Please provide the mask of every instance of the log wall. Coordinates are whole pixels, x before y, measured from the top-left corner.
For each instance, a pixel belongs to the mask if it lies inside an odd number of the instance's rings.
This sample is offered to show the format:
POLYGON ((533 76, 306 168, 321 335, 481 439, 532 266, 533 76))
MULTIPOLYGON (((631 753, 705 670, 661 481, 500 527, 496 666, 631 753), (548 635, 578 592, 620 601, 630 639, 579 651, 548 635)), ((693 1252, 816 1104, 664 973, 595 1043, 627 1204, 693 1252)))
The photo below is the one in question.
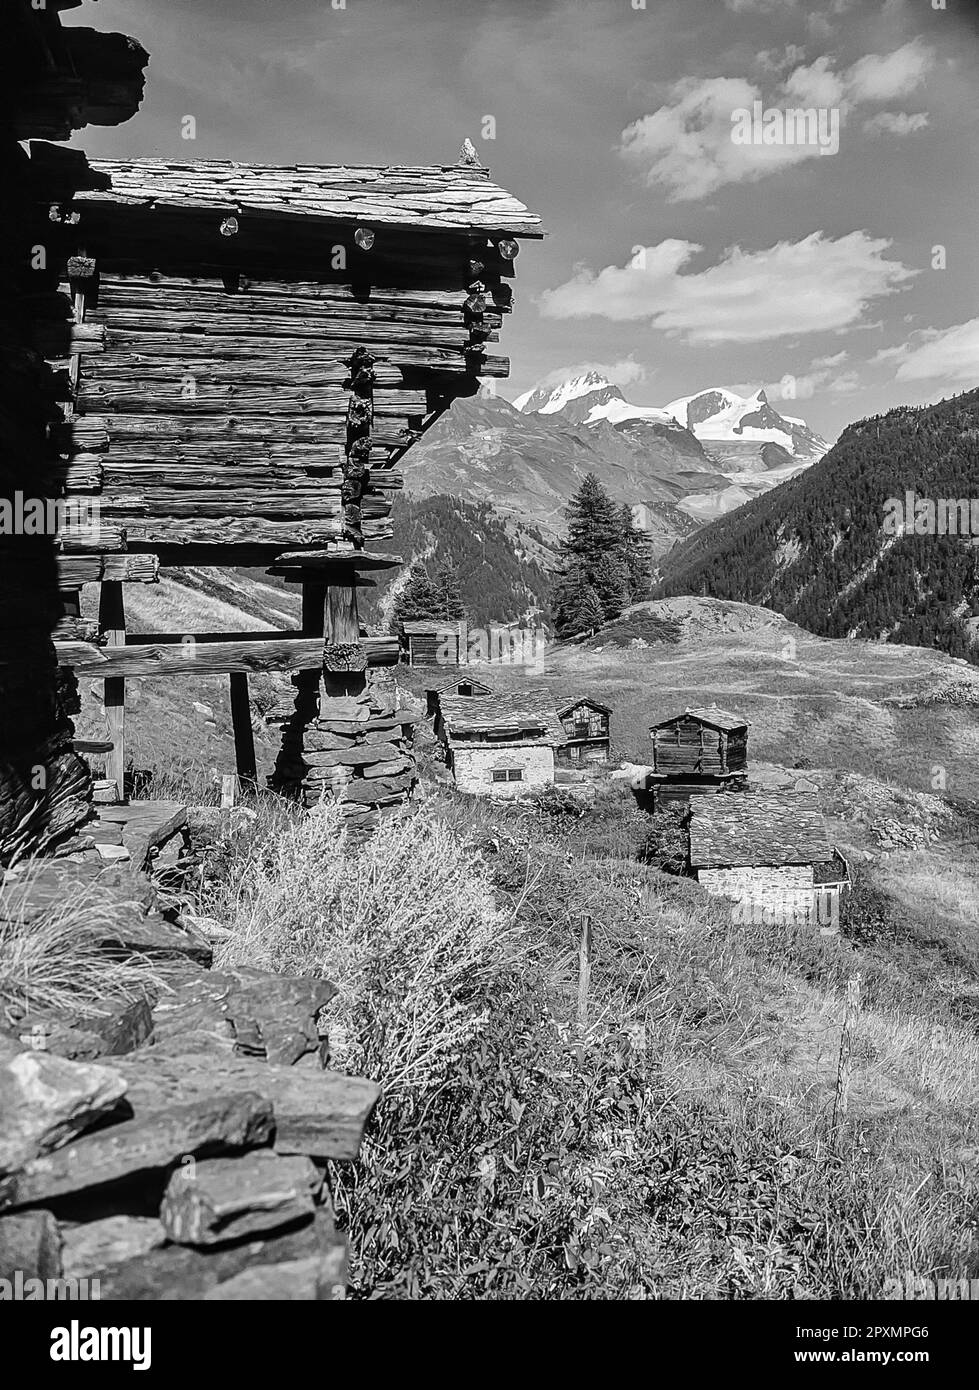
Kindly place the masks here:
POLYGON ((487 351, 512 303, 505 263, 486 235, 380 228, 370 253, 356 246, 354 224, 320 227, 315 238, 305 221, 242 215, 232 236, 221 235, 222 219, 212 210, 136 207, 81 200, 60 210, 70 273, 61 290, 73 325, 41 324, 37 343, 54 364, 66 364, 73 400, 56 436, 66 462, 68 497, 97 502, 102 543, 92 545, 79 522, 76 549, 154 551, 171 564, 203 547, 228 550, 227 564, 243 562, 232 551, 249 547, 251 560, 293 546, 349 541, 369 544, 389 537, 391 500, 403 484, 396 460, 458 395, 473 395, 482 375, 505 375, 509 364, 487 351), (365 473, 351 529, 350 410, 364 362, 372 375, 365 473))

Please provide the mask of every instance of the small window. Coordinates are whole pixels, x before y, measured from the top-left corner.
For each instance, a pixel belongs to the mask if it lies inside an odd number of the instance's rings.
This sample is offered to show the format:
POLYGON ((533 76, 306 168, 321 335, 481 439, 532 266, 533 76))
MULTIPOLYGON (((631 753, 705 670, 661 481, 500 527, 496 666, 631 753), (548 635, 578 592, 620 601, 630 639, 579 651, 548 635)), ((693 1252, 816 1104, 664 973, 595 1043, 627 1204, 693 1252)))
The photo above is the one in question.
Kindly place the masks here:
POLYGON ((507 781, 521 781, 523 777, 522 769, 510 769, 507 773, 507 781))
POLYGON ((506 782, 508 775, 506 771, 492 771, 492 780, 494 783, 499 782, 506 782))

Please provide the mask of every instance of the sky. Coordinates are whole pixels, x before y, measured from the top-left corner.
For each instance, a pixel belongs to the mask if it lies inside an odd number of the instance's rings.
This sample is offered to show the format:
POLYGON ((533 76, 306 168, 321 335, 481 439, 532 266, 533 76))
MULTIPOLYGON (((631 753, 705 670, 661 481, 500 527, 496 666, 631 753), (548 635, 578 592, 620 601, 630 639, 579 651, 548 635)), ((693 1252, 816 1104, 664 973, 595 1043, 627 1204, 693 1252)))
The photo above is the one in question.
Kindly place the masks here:
POLYGON ((748 394, 763 385, 773 403, 833 440, 848 422, 900 405, 934 401, 979 384, 979 0, 103 0, 63 14, 64 22, 120 30, 139 39, 150 54, 145 98, 137 117, 116 129, 87 128, 72 141, 97 157, 233 158, 274 163, 453 164, 467 135, 496 180, 542 217, 546 240, 524 241, 516 266, 514 314, 504 322, 500 348, 512 361, 505 397, 586 368, 602 371, 636 404, 659 405, 716 385, 748 394), (789 109, 813 110, 815 123, 793 144, 778 124, 789 109))

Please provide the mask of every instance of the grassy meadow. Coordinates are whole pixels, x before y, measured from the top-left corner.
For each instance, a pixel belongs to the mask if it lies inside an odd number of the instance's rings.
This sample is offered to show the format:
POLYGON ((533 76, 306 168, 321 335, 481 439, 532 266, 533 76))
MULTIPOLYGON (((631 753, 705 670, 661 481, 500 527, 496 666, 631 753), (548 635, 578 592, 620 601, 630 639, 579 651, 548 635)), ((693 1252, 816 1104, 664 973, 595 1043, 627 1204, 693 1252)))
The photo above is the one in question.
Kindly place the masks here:
MULTIPOLYGON (((359 1163, 334 1171, 338 1218, 350 1234, 354 1297, 449 1299, 871 1299, 903 1275, 979 1278, 979 814, 976 807, 979 724, 970 670, 928 650, 816 639, 763 610, 690 601, 670 640, 645 646, 555 648, 530 669, 495 667, 479 673, 501 688, 548 688, 558 700, 589 692, 614 708, 615 754, 643 762, 649 724, 686 705, 716 702, 749 717, 752 776, 811 779, 856 879, 839 935, 739 924, 694 884, 643 861, 650 826, 622 782, 599 781, 589 805, 560 794, 505 806, 463 797, 446 785, 422 735, 422 780, 414 802, 363 845, 347 844, 331 807, 301 817, 266 793, 253 800, 257 815, 216 848, 186 890, 188 909, 230 927, 220 959, 329 976, 341 986, 329 1020, 332 1066, 377 1078, 386 1090, 359 1163), (847 1121, 834 1127, 833 1108, 846 982, 859 974, 862 994, 847 1121), (579 1007, 579 945, 586 922, 595 942, 585 1011, 579 1007), (966 689, 965 703, 932 703, 950 684, 966 689)), ((214 800, 211 759, 230 770, 218 699, 210 746, 160 728, 162 693, 132 712, 136 738, 156 719, 153 776, 145 794, 214 800)), ((398 669, 408 701, 451 672, 398 669)))

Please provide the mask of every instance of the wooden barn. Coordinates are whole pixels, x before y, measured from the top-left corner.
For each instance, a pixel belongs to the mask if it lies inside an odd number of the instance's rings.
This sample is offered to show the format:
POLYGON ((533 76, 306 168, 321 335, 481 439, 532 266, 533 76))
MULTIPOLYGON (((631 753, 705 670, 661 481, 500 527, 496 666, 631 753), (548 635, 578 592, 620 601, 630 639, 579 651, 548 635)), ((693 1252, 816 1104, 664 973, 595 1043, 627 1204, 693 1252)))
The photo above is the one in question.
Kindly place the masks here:
POLYGON ((530 788, 554 783, 556 752, 565 737, 556 711, 537 698, 532 700, 518 694, 500 694, 489 696, 442 695, 439 700, 434 731, 445 747, 446 765, 459 789, 479 795, 515 796, 530 788))
POLYGON ((466 676, 459 676, 435 688, 429 688, 426 692, 426 712, 428 717, 436 717, 440 700, 444 696, 459 696, 467 698, 492 695, 493 691, 490 686, 474 677, 466 676))
POLYGON ((392 698, 370 677, 374 667, 398 661, 398 639, 365 636, 356 599, 370 572, 402 563, 376 547, 391 537, 390 502, 403 483, 397 462, 457 396, 475 395, 482 377, 507 375, 508 362, 491 350, 512 300, 509 284, 520 238, 542 236, 537 217, 488 178, 467 141, 456 165, 415 167, 269 166, 218 161, 94 160, 83 187, 65 187, 51 214, 58 227, 70 323, 49 335, 45 351, 65 365, 64 423, 58 429, 70 496, 84 497, 92 521, 71 537, 61 576, 70 612, 82 582, 101 582, 100 635, 92 642, 65 643, 59 657, 79 674, 104 676, 110 740, 109 777, 125 795, 124 681, 134 676, 229 673, 239 774, 255 778, 247 685, 249 671, 289 670, 297 690, 295 709, 282 715, 283 745, 273 784, 313 802, 329 788, 360 822, 403 797, 413 783, 409 721, 397 722, 392 698), (124 583, 154 578, 158 567, 187 565, 262 566, 302 588, 302 629, 272 634, 174 633, 140 637, 126 631, 124 583), (384 757, 372 771, 363 746, 366 733, 384 733, 384 757))
POLYGON ((748 720, 713 706, 700 708, 688 708, 681 714, 670 717, 649 728, 653 751, 651 772, 647 780, 647 790, 652 793, 654 808, 658 809, 672 805, 689 803, 691 796, 713 794, 720 790, 738 790, 746 784, 748 770, 747 757, 748 720))
POLYGON ((558 755, 560 761, 575 765, 592 762, 608 762, 610 755, 610 720, 612 712, 610 708, 589 697, 583 697, 557 710, 564 730, 565 738, 558 755))
POLYGON ((845 858, 832 846, 816 796, 808 793, 747 793, 737 796, 696 797, 689 805, 689 871, 710 893, 738 904, 738 920, 765 923, 796 923, 834 928, 839 922, 840 895, 849 888, 849 870, 845 858))
POLYGON ((401 625, 403 658, 412 666, 466 665, 468 650, 468 631, 466 620, 426 620, 405 620, 401 625))

